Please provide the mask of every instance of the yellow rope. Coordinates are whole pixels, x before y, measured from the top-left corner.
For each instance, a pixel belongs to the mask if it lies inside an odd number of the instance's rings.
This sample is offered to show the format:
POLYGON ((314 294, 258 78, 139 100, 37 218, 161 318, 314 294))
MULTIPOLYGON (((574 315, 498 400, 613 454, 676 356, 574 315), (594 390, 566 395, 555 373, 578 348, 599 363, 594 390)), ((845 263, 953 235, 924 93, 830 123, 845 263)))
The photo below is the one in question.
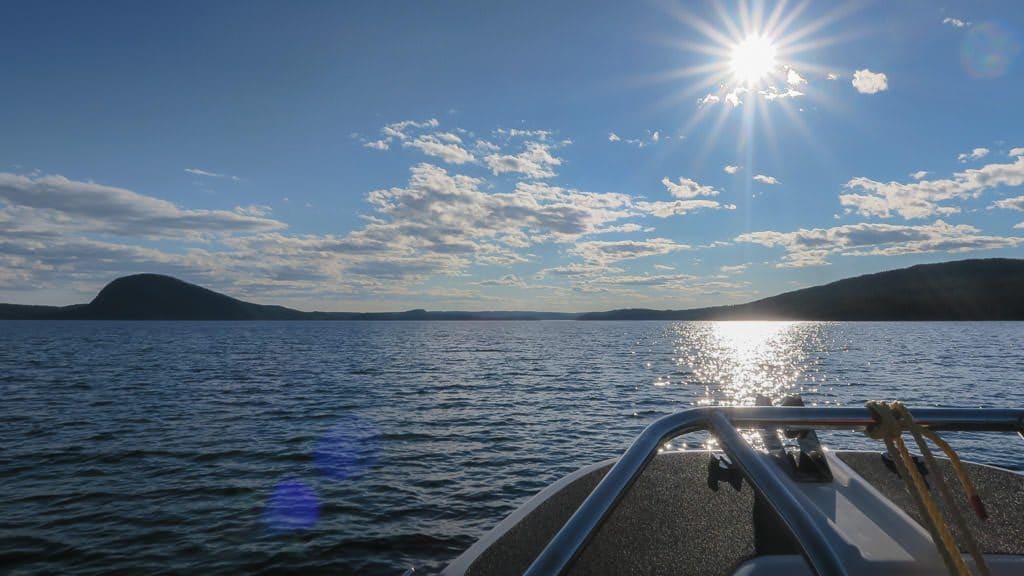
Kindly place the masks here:
MULTIPOLYGON (((927 466, 934 471, 935 482, 946 505, 946 509, 963 538, 967 548, 975 562, 976 570, 983 576, 989 576, 989 571, 981 550, 955 504, 953 496, 947 484, 940 468, 924 438, 926 429, 914 422, 913 417, 903 404, 899 402, 893 402, 891 406, 894 412, 899 416, 902 423, 914 438, 925 459, 927 466)), ((973 486, 955 453, 949 445, 940 439, 944 451, 954 456, 950 460, 969 498, 973 491, 973 486)), ((939 438, 934 432, 927 431, 931 438, 939 438)))
POLYGON ((989 576, 989 570, 976 542, 954 504, 952 495, 932 454, 925 441, 926 437, 938 446, 947 454, 971 504, 982 519, 987 517, 984 507, 955 451, 932 431, 915 423, 909 411, 899 402, 888 403, 873 401, 865 404, 876 421, 865 429, 865 433, 872 438, 883 440, 892 459, 925 520, 925 525, 950 573, 956 576, 970 576, 970 572, 937 505, 931 495, 902 437, 903 432, 909 432, 915 439, 930 469, 935 471, 936 483, 954 522, 964 536, 969 551, 974 559, 979 575, 989 576))

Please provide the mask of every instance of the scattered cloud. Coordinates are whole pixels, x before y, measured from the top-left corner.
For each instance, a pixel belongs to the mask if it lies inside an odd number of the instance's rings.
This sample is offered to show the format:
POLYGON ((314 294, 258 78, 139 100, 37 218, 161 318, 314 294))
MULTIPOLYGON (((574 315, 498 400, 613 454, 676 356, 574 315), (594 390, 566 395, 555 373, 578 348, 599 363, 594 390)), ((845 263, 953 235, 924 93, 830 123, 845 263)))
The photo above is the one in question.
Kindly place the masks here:
POLYGON ((404 140, 409 137, 407 133, 410 129, 433 129, 439 127, 439 121, 434 118, 422 122, 409 120, 393 123, 385 125, 381 132, 387 138, 392 138, 400 140, 404 140))
POLYGON ((543 279, 547 277, 559 277, 568 278, 594 276, 611 272, 624 272, 621 268, 612 267, 590 263, 574 263, 576 262, 561 266, 542 269, 534 275, 536 279, 543 279))
POLYGON ((832 255, 855 256, 887 256, 936 252, 958 253, 1014 247, 1024 242, 1024 238, 980 235, 978 228, 968 225, 950 225, 939 219, 932 224, 916 226, 873 223, 861 223, 822 229, 800 229, 794 232, 765 231, 743 234, 735 238, 737 242, 752 243, 770 247, 781 247, 787 252, 776 267, 796 267, 828 265, 828 257, 832 255))
POLYGON ((839 74, 833 72, 829 72, 826 76, 826 79, 832 81, 837 80, 841 77, 840 76, 839 74))
POLYGON ((462 164, 474 161, 475 157, 468 151, 461 146, 461 139, 456 135, 449 133, 430 134, 420 135, 413 139, 406 139, 403 143, 403 147, 415 148, 429 156, 437 157, 450 164, 462 164))
POLYGON ((700 198, 715 196, 719 194, 718 190, 711 186, 703 185, 689 178, 679 177, 678 182, 674 182, 666 176, 661 182, 676 200, 670 201, 643 201, 635 202, 634 206, 641 212, 660 218, 682 215, 701 210, 735 209, 735 205, 729 204, 724 205, 717 201, 700 198))
POLYGON ((546 141, 552 136, 552 132, 548 130, 505 129, 499 128, 494 132, 498 135, 507 138, 531 138, 546 141))
POLYGON ((959 28, 963 28, 968 26, 972 23, 957 18, 949 17, 945 17, 942 21, 943 24, 948 24, 954 27, 959 28))
POLYGON ((967 153, 962 153, 957 156, 958 162, 965 163, 971 160, 975 160, 980 159, 988 155, 990 151, 988 148, 979 147, 973 149, 967 153))
POLYGON ((860 192, 839 195, 840 203, 849 210, 865 216, 888 218, 895 213, 906 219, 923 218, 935 215, 946 215, 961 212, 960 205, 947 205, 943 203, 954 200, 960 201, 979 197, 984 191, 1001 186, 1015 187, 1024 184, 1024 149, 1020 149, 1015 161, 1011 163, 995 163, 953 174, 952 178, 932 180, 921 179, 911 183, 902 183, 891 181, 886 183, 875 181, 865 177, 853 178, 845 184, 846 189, 860 192))
POLYGON ((724 205, 716 201, 710 200, 677 200, 675 201, 656 201, 648 202, 642 201, 634 204, 640 211, 656 217, 663 218, 674 216, 684 215, 694 211, 712 209, 712 210, 723 209, 731 210, 735 209, 735 205, 731 204, 724 205))
POLYGON ((1017 147, 1011 149, 1008 154, 1008 156, 1013 157, 1017 157, 1024 156, 1024 147, 1017 147))
POLYGON ((752 179, 756 181, 768 185, 775 185, 780 183, 775 177, 761 174, 757 174, 752 179))
POLYGON ((518 173, 534 179, 553 178, 556 174, 553 167, 561 165, 561 160, 551 154, 549 145, 539 142, 532 141, 526 143, 524 151, 514 155, 496 153, 484 157, 484 161, 495 176, 505 173, 518 173))
POLYGON ((269 205, 255 204, 253 205, 236 207, 234 210, 236 213, 248 216, 261 217, 267 217, 272 213, 272 209, 269 205))
POLYGON ((769 102, 781 99, 790 99, 805 96, 804 92, 796 89, 797 86, 807 84, 807 80, 794 70, 790 69, 787 74, 787 84, 784 86, 785 90, 781 90, 775 86, 769 86, 765 89, 754 91, 739 85, 723 95, 710 93, 697 100, 698 108, 717 104, 723 102, 735 108, 743 104, 743 94, 757 95, 769 102))
POLYGON ((698 106, 704 106, 718 103, 721 99, 720 97, 714 94, 709 93, 702 98, 698 100, 698 106))
POLYGON ((992 206, 996 208, 1007 209, 1019 211, 1024 211, 1024 195, 1020 196, 1002 199, 993 202, 992 206))
POLYGON ((673 197, 681 199, 689 199, 701 196, 716 196, 720 192, 711 186, 702 185, 691 179, 683 177, 678 178, 678 184, 667 177, 664 177, 661 182, 673 197))
POLYGON ((124 189, 90 182, 75 181, 59 175, 27 176, 10 173, 0 173, 0 199, 7 204, 0 211, 8 220, 7 229, 87 232, 146 238, 183 238, 198 239, 205 235, 214 235, 236 232, 254 232, 285 228, 284 223, 256 215, 220 210, 182 210, 170 202, 124 189))
POLYGON ((480 139, 477 139, 474 145, 474 150, 481 155, 497 152, 501 150, 500 146, 497 145, 491 142, 480 139))
POLYGON ((378 150, 385 151, 390 149, 391 138, 385 138, 373 141, 370 141, 363 143, 363 147, 378 150))
POLYGON ((731 174, 735 174, 740 170, 740 166, 734 165, 727 165, 723 167, 723 171, 726 173, 731 174))
POLYGON ((589 263, 603 265, 627 260, 671 253, 677 251, 690 249, 690 247, 666 238, 652 238, 641 240, 604 241, 592 241, 578 242, 568 251, 572 254, 579 256, 589 263))
POLYGON ((613 132, 609 133, 608 140, 611 142, 617 142, 621 141, 626 144, 634 146, 638 148, 645 148, 648 146, 657 144, 663 139, 671 138, 671 136, 665 136, 658 130, 647 130, 647 137, 637 138, 622 138, 617 134, 613 132))
POLYGON ((470 283, 471 285, 484 286, 503 286, 523 288, 527 287, 527 285, 521 278, 514 274, 507 274, 499 278, 484 280, 470 283))
POLYGON ((759 94, 763 96, 767 101, 773 101, 777 99, 794 98, 799 97, 804 95, 804 93, 794 89, 790 88, 783 92, 779 91, 773 86, 766 90, 759 91, 759 94))
POLYGON ((792 68, 787 69, 787 83, 791 86, 798 86, 807 84, 807 80, 804 78, 792 68))
POLYGON ((186 168, 183 170, 187 173, 198 176, 223 179, 228 179, 234 181, 241 181, 241 178, 236 176, 214 172, 196 168, 186 168))
POLYGON ((910 175, 913 179, 917 180, 921 180, 922 179, 930 173, 927 171, 921 170, 916 172, 915 172, 910 175))
POLYGON ((863 69, 855 72, 851 83, 857 91, 863 94, 874 94, 888 89, 887 74, 873 72, 868 69, 863 69))
POLYGON ((719 270, 724 274, 736 274, 740 273, 744 271, 748 268, 749 264, 741 264, 737 265, 726 265, 720 266, 719 270))

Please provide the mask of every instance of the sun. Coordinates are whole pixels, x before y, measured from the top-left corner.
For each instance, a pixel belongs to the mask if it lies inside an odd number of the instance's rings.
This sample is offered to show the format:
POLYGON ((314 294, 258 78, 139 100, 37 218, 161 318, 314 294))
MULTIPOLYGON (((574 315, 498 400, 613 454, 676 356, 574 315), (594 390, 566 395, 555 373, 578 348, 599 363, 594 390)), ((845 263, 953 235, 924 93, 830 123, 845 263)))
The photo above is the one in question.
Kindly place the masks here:
POLYGON ((732 47, 730 53, 730 68, 736 80, 747 86, 756 84, 774 70, 776 66, 776 48, 769 38, 759 35, 750 35, 732 47))

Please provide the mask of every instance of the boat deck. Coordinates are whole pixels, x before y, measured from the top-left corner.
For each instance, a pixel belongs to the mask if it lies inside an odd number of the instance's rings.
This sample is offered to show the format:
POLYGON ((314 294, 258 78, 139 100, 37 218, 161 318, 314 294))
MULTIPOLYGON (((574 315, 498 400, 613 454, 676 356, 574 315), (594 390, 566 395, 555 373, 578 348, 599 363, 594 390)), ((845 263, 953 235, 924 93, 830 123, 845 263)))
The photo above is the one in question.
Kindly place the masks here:
MULTIPOLYGON (((710 455, 706 452, 667 452, 655 457, 574 564, 571 574, 618 574, 727 575, 755 555, 796 553, 784 530, 769 514, 758 513, 756 530, 754 521, 755 497, 746 481, 738 492, 723 482, 715 492, 708 485, 707 466, 710 455)), ((470 550, 451 565, 445 574, 495 575, 522 574, 614 463, 609 461, 574 474, 553 485, 504 522, 479 544, 487 548, 470 550)), ((1024 476, 989 466, 967 464, 971 475, 991 517, 981 523, 965 503, 960 503, 962 515, 967 519, 985 554, 1024 554, 1024 476)), ((901 480, 885 466, 878 452, 835 452, 838 457, 905 512, 919 521, 919 516, 901 480)), ((957 483, 950 466, 943 460, 940 465, 952 487, 957 483)))

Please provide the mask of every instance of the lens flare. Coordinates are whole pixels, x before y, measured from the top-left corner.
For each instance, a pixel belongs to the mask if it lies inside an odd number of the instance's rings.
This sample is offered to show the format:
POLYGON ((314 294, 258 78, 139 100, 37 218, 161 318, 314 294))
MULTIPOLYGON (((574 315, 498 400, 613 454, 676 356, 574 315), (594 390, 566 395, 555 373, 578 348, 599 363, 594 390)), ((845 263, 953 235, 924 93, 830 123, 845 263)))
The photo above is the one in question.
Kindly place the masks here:
POLYGON ((317 522, 319 518, 319 507, 317 497, 313 489, 298 479, 286 479, 278 483, 270 497, 264 511, 264 521, 271 530, 277 532, 287 532, 312 528, 317 522))
POLYGON ((1000 77, 1008 71, 1014 59, 1022 49, 1012 30, 996 22, 988 22, 972 27, 966 34, 961 47, 961 60, 964 67, 969 74, 975 78, 990 79, 1000 77))
POLYGON ((373 466, 376 462, 379 449, 379 441, 377 429, 371 421, 356 416, 352 416, 333 425, 316 445, 314 452, 314 461, 320 473, 335 480, 344 480, 361 473, 373 466))

